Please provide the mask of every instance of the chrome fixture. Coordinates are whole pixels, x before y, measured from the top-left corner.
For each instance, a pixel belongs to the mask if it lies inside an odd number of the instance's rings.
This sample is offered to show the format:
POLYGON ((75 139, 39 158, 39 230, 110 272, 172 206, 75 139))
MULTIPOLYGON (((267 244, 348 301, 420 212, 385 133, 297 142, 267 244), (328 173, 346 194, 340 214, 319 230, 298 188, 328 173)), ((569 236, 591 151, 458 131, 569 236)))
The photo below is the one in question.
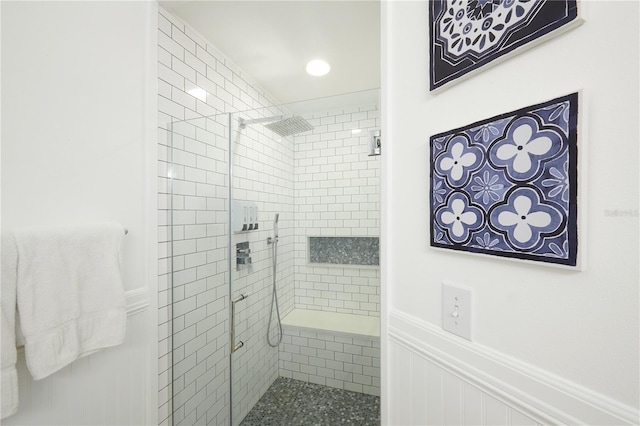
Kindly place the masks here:
POLYGON ((241 129, 245 129, 247 125, 257 124, 276 121, 282 119, 284 115, 277 115, 279 116, 266 117, 254 119, 248 119, 238 118, 240 130, 241 129))
POLYGON ((274 236, 267 239, 267 243, 272 245, 273 276, 272 287, 272 296, 270 312, 267 330, 267 342, 272 347, 277 347, 282 340, 283 332, 279 310, 279 306, 277 296, 277 279, 276 275, 277 271, 277 244, 279 239, 278 234, 278 227, 279 213, 276 213, 274 219, 274 236), (276 342, 272 342, 269 333, 269 331, 273 317, 274 306, 275 306, 278 331, 278 337, 276 342))
POLYGON ((239 129, 245 129, 247 125, 263 123, 270 123, 265 125, 265 127, 282 137, 293 135, 312 130, 314 127, 305 119, 299 116, 294 116, 286 118, 282 115, 276 116, 253 119, 248 119, 239 118, 239 129))
POLYGON ((283 137, 293 135, 312 130, 314 128, 308 121, 303 118, 299 116, 295 116, 281 120, 265 125, 265 127, 271 130, 279 135, 283 137))
POLYGON ((236 345, 235 340, 235 305, 236 303, 245 299, 249 297, 249 294, 239 294, 241 295, 231 301, 231 314, 230 337, 230 350, 232 354, 237 350, 244 346, 244 341, 239 341, 236 345))
POLYGON ((376 156, 381 154, 381 130, 371 130, 369 138, 369 156, 376 156))
POLYGON ((267 244, 273 244, 277 242, 278 240, 278 227, 279 213, 276 213, 274 219, 274 237, 268 237, 267 242, 267 244))
POLYGON ((249 247, 249 242, 236 243, 236 270, 238 271, 245 267, 249 267, 250 270, 252 262, 251 255, 251 250, 249 247))

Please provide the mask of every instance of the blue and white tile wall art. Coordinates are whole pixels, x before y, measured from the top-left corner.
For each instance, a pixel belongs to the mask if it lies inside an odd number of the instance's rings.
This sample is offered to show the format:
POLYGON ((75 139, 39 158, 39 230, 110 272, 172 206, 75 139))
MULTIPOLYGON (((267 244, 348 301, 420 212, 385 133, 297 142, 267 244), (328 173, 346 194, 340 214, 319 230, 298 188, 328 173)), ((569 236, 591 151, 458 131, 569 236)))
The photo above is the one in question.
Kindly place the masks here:
POLYGON ((453 82, 494 62, 506 55, 511 54, 579 25, 577 0, 433 0, 429 2, 430 36, 430 90, 434 90, 453 82))
POLYGON ((576 267, 578 242, 577 227, 577 147, 578 92, 553 100, 507 113, 433 136, 430 140, 430 170, 431 192, 430 198, 431 238, 430 244, 434 247, 576 267))

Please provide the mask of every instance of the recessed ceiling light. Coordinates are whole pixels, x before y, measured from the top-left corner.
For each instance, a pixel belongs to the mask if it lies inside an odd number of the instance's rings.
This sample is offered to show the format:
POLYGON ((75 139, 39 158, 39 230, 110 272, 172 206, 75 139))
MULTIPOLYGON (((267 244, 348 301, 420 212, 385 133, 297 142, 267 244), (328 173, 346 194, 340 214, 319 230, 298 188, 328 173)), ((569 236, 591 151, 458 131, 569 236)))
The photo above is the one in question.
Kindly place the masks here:
POLYGON ((311 61, 307 64, 306 69, 307 73, 314 76, 322 76, 327 74, 330 70, 330 66, 327 62, 322 60, 317 59, 311 61))
POLYGON ((362 129, 352 129, 352 134, 356 134, 361 133, 362 129))

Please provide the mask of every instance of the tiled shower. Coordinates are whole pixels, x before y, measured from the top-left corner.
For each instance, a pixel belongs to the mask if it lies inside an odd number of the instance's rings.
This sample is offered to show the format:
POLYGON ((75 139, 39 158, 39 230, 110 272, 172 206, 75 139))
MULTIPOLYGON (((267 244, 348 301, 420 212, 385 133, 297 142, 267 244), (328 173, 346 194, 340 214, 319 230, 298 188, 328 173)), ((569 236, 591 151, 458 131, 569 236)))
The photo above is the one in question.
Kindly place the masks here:
POLYGON ((292 377, 291 368, 303 368, 312 373, 295 378, 366 393, 379 393, 379 340, 358 340, 358 336, 314 334, 323 344, 326 358, 321 365, 294 366, 286 351, 292 348, 291 334, 306 332, 286 330, 280 350, 267 345, 266 333, 271 305, 272 253, 266 238, 273 236, 274 214, 279 213, 279 230, 277 283, 280 312, 284 319, 294 308, 379 318, 379 270, 374 259, 379 231, 379 156, 368 156, 369 131, 380 128, 376 100, 329 107, 311 107, 309 103, 281 106, 189 27, 160 8, 159 23, 159 139, 160 305, 160 398, 159 417, 163 424, 238 424, 278 376, 292 377), (241 126, 239 121, 294 114, 304 117, 315 129, 295 136, 280 137, 258 123, 241 126), (229 234, 231 200, 253 202, 258 208, 258 229, 229 234), (236 340, 245 344, 229 358, 230 300, 242 294, 249 296, 236 304, 235 327, 236 340), (236 265, 236 244, 249 242, 251 264, 236 265), (328 352, 327 344, 344 354, 358 343, 361 349, 348 360, 335 358, 338 351, 328 352), (366 263, 354 258, 354 247, 364 242, 366 263), (321 257, 323 251, 339 255, 321 257), (357 366, 353 357, 366 364, 357 366))
MULTIPOLYGON (((379 292, 379 270, 374 266, 341 266, 350 263, 357 254, 352 247, 358 244, 358 237, 379 237, 379 224, 380 164, 378 156, 367 156, 369 131, 380 128, 377 105, 367 105, 330 112, 314 114, 308 121, 315 126, 313 132, 296 136, 294 140, 295 152, 295 252, 295 306, 301 308, 374 316, 379 316, 380 309, 379 292), (309 253, 311 246, 321 252, 323 245, 328 245, 327 249, 335 258, 314 258, 315 253, 309 253), (308 238, 316 238, 318 244, 310 246, 308 238), (340 250, 334 250, 340 243, 345 244, 340 250)), ((373 251, 366 247, 359 253, 365 253, 373 251)))

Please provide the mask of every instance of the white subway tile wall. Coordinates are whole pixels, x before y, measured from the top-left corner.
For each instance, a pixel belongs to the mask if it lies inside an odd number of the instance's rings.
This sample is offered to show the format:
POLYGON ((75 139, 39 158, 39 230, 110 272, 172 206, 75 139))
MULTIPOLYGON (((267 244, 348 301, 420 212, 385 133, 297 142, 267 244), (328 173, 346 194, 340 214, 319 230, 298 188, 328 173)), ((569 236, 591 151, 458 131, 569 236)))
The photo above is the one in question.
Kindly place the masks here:
MULTIPOLYGON (((228 115, 220 113, 272 106, 276 102, 194 31, 167 12, 160 8, 159 21, 159 161, 160 310, 159 315, 160 341, 160 397, 159 418, 162 424, 229 424, 229 306, 227 214, 228 177, 228 115), (173 270, 173 291, 169 295, 171 280, 173 270), (173 246, 169 243, 173 223, 173 246), (170 370, 173 362, 173 384, 170 370), (170 215, 171 203, 175 212, 170 215)), ((236 322, 237 338, 246 345, 233 356, 234 417, 242 418, 278 375, 277 349, 267 346, 265 333, 271 294, 271 252, 265 241, 270 234, 274 213, 280 212, 279 270, 278 275, 281 308, 284 313, 293 308, 293 141, 274 139, 259 124, 239 131, 234 115, 234 198, 258 202, 260 230, 234 235, 233 242, 250 241, 253 261, 251 270, 234 271, 234 294, 249 293, 251 297, 237 305, 236 322)))
POLYGON ((308 247, 308 236, 379 236, 380 188, 380 156, 368 156, 369 131, 380 128, 378 107, 374 105, 348 108, 336 111, 310 114, 304 117, 315 127, 313 131, 295 137, 295 264, 295 307, 300 308, 379 317, 380 307, 380 268, 367 266, 363 267, 334 265, 320 266, 309 264, 308 247))
POLYGON ((352 391, 380 396, 380 338, 358 337, 338 333, 316 332, 285 327, 283 341, 280 347, 279 362, 280 376, 352 391))
MULTIPOLYGON (((229 350, 228 215, 228 162, 229 116, 223 113, 263 108, 241 116, 248 119, 287 113, 274 107, 276 101, 193 30, 160 7, 158 26, 159 184, 159 384, 159 417, 161 424, 229 424, 229 350)), ((274 213, 280 213, 277 278, 281 317, 295 307, 379 316, 379 272, 377 268, 307 266, 307 236, 379 236, 379 157, 367 157, 368 130, 380 127, 377 109, 373 105, 305 116, 316 129, 295 138, 278 138, 260 124, 238 127, 239 114, 232 114, 233 164, 233 198, 258 203, 260 230, 232 235, 232 257, 237 243, 249 241, 252 259, 251 268, 233 269, 233 298, 242 293, 250 296, 236 305, 236 338, 246 345, 233 355, 234 422, 243 417, 278 375, 278 349, 269 347, 265 336, 272 294, 272 247, 265 242, 272 233, 274 213)), ((363 392, 373 393, 380 378, 367 369, 377 366, 351 362, 359 372, 350 371, 352 380, 341 379, 337 369, 325 384, 363 392)), ((368 345, 372 361, 379 363, 379 349, 368 345)), ((281 361, 280 374, 288 374, 281 361)))
MULTIPOLYGON (((293 309, 294 274, 293 261, 293 141, 276 137, 261 124, 253 124, 234 131, 233 182, 233 199, 256 202, 259 210, 259 230, 235 233, 232 238, 234 255, 236 243, 248 241, 250 246, 252 262, 250 267, 246 266, 233 270, 233 297, 244 294, 250 297, 236 304, 236 341, 241 340, 246 344, 233 355, 233 406, 234 424, 243 418, 278 376, 278 349, 268 346, 266 336, 272 295, 273 273, 273 246, 267 243, 268 237, 273 237, 273 222, 275 214, 279 212, 279 241, 277 245, 277 271, 276 275, 280 310, 282 316, 293 309)), ((273 321, 271 331, 275 331, 273 321)))

